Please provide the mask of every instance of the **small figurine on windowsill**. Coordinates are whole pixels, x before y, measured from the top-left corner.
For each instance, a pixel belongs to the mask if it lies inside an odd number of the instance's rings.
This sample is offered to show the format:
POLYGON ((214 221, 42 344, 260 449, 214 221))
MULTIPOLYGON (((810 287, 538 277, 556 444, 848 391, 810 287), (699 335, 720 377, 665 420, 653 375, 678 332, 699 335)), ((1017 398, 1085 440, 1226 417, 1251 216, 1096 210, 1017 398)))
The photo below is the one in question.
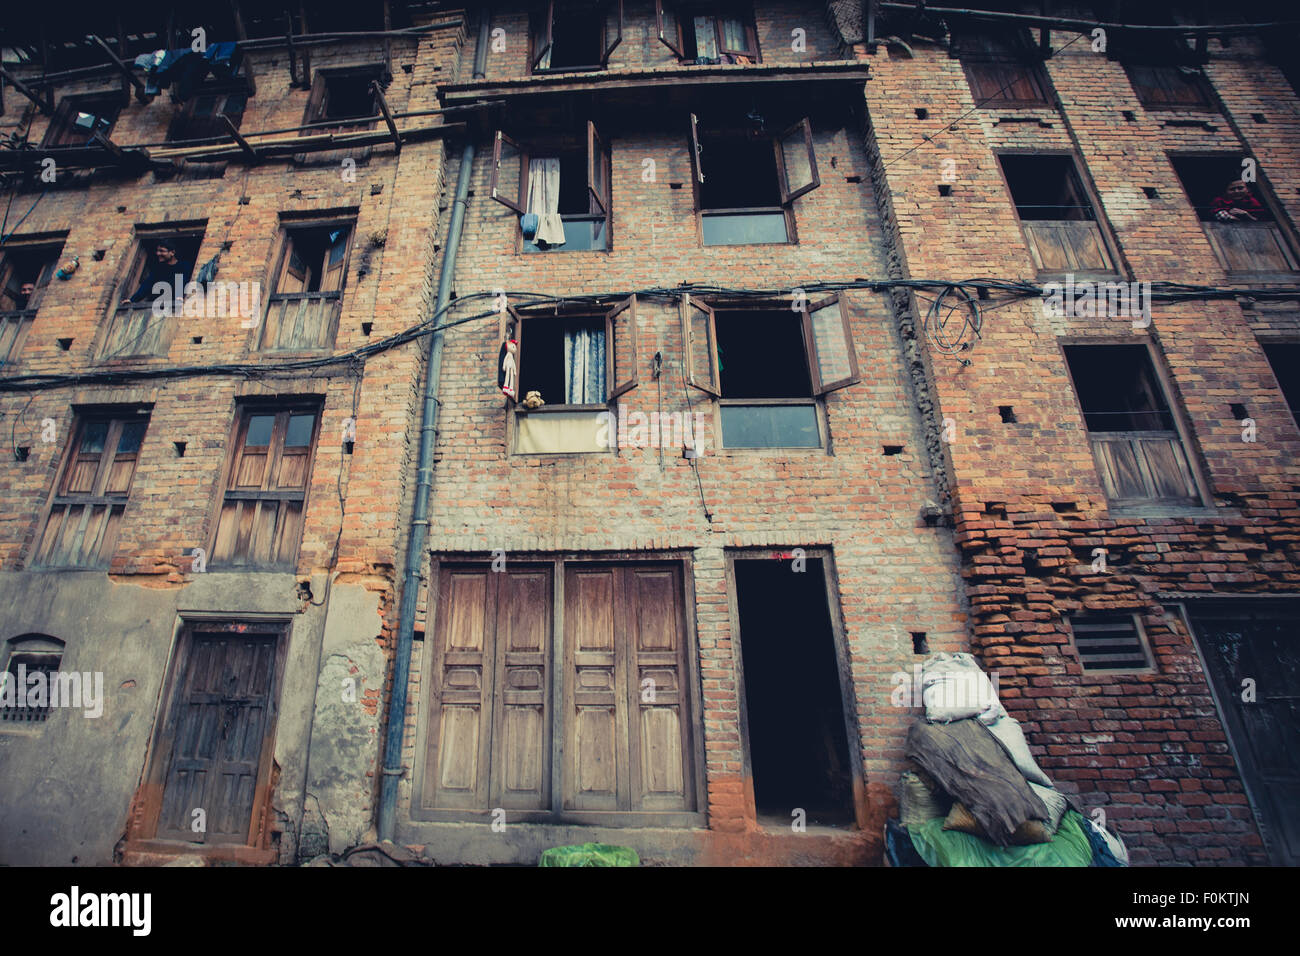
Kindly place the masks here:
POLYGON ((499 386, 504 394, 512 400, 517 400, 518 342, 512 339, 504 342, 501 348, 499 376, 499 386))
POLYGON ((539 392, 535 390, 532 390, 527 392, 522 404, 526 408, 530 410, 538 408, 545 404, 539 392))

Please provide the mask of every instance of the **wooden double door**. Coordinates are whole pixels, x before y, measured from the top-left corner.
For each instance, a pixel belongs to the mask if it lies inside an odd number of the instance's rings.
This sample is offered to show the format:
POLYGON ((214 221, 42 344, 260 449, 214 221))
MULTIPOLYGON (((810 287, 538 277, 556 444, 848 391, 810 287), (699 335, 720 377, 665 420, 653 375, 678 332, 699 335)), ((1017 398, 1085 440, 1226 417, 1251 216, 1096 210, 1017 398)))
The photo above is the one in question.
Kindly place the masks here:
POLYGON ((494 572, 490 565, 442 567, 440 571, 430 688, 421 807, 422 811, 505 811, 513 819, 620 822, 673 822, 697 811, 697 741, 681 565, 672 563, 516 563, 494 572))

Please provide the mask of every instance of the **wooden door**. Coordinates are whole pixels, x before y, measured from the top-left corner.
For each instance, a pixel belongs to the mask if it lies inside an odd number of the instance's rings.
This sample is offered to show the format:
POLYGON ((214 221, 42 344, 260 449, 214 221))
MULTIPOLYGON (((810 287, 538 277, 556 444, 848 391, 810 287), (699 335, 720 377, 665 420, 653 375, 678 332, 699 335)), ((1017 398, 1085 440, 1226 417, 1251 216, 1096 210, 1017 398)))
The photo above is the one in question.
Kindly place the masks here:
POLYGON ((550 567, 518 566, 497 571, 481 566, 472 568, 444 568, 441 575, 428 737, 430 748, 425 766, 424 805, 427 809, 485 809, 546 810, 550 806, 552 577, 550 567))
POLYGON ((249 841, 259 775, 274 723, 275 695, 275 669, 278 633, 193 632, 186 641, 181 681, 174 698, 170 739, 157 836, 199 843, 245 843, 249 841))
POLYGON ((1192 620, 1240 770, 1262 822, 1270 853, 1276 865, 1300 865, 1300 608, 1293 604, 1286 608, 1268 609, 1234 607, 1191 612, 1192 620))
POLYGON ((688 678, 679 569, 674 565, 638 564, 621 566, 576 566, 565 569, 565 639, 563 809, 583 811, 683 811, 693 809, 688 678))

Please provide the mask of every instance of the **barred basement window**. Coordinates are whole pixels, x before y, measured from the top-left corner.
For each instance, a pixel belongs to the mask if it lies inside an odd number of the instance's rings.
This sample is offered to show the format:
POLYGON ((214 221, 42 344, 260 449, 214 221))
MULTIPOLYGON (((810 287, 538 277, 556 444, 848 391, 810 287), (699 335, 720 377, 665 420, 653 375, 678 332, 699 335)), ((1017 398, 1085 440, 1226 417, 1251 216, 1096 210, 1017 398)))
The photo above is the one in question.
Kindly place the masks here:
POLYGON ((270 296, 260 342, 260 349, 296 351, 328 349, 334 342, 342 301, 354 223, 347 223, 286 227, 274 291, 270 296))
POLYGON ((233 567, 291 570, 297 558, 318 417, 318 407, 271 408, 251 405, 242 409, 228 469, 212 552, 212 563, 233 567))
POLYGON ((1154 670, 1154 664, 1139 621, 1132 615, 1087 615, 1069 619, 1069 624, 1076 652, 1085 672, 1129 672, 1154 670))
POLYGON ((35 566, 103 568, 108 566, 115 548, 121 521, 149 418, 146 410, 132 412, 93 413, 79 419, 75 427, 64 467, 49 506, 48 514, 35 551, 35 566))
POLYGON ((42 722, 47 720, 51 711, 48 681, 58 672, 65 644, 58 639, 39 634, 27 634, 8 641, 8 659, 1 680, 5 682, 0 698, 0 722, 15 724, 42 722), (28 706, 34 685, 32 676, 42 673, 46 686, 45 703, 28 706))

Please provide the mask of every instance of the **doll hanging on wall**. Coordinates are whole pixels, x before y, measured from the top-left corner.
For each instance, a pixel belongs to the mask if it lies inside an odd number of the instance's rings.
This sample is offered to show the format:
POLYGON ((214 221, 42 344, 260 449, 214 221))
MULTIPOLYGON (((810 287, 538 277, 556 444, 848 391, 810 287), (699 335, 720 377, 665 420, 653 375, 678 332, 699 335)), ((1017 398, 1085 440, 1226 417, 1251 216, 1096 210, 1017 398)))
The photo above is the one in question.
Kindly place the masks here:
POLYGON ((513 401, 517 400, 518 354, 518 344, 516 340, 508 339, 501 345, 498 383, 503 393, 513 401))

